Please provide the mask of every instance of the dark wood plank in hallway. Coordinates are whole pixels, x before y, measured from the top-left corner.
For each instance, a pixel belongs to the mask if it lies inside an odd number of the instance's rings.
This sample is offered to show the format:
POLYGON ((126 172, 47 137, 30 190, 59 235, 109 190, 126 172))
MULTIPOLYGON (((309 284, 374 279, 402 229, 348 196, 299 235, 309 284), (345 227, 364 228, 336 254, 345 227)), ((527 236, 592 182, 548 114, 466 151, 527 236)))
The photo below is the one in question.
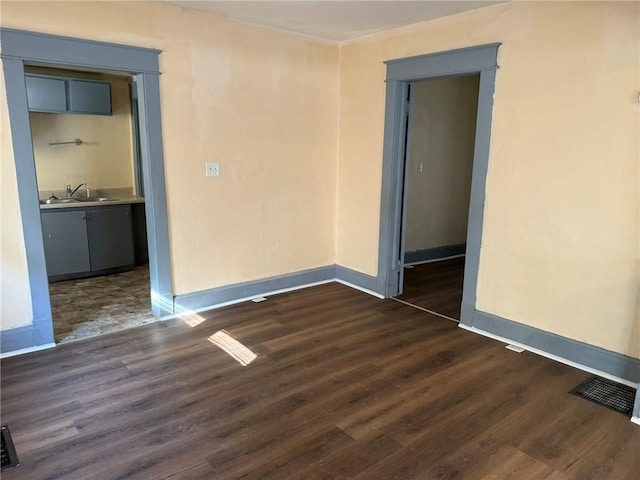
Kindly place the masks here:
POLYGON ((412 268, 405 268, 404 275, 404 293, 396 298, 409 303, 446 316, 456 320, 460 320, 460 310, 462 299, 462 295, 464 271, 464 257, 416 265, 412 268))

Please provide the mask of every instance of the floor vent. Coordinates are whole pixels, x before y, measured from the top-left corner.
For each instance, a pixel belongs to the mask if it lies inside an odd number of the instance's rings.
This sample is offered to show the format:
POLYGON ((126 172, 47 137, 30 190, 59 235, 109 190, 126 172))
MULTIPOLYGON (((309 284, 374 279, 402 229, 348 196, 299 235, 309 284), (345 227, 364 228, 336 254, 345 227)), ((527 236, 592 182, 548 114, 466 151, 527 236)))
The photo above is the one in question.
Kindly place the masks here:
POLYGON ((635 388, 625 385, 594 375, 572 390, 571 393, 630 417, 632 413, 635 399, 635 388))
POLYGON ((14 467, 19 465, 19 462, 9 430, 7 426, 2 426, 0 431, 1 445, 1 451, 0 455, 1 459, 1 464, 0 471, 4 471, 6 469, 14 467))

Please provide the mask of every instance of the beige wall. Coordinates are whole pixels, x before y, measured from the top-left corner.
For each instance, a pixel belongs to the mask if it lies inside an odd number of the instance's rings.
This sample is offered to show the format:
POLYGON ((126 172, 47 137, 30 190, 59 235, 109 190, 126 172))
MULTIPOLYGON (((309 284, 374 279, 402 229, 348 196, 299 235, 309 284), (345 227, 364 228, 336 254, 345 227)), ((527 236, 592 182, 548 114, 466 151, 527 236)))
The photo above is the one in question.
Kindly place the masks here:
MULTIPOLYGON (((339 62, 337 46, 269 30, 252 27, 199 12, 156 3, 84 2, 2 2, 2 26, 7 27, 160 49, 160 80, 171 261, 174 293, 180 294, 332 264, 335 260, 335 220, 339 62), (205 161, 220 161, 221 177, 205 178, 205 161)), ((3 215, 3 259, 12 249, 23 253, 17 260, 15 289, 27 290, 23 243, 17 214, 3 215)), ((15 203, 15 174, 2 177, 3 194, 15 203)), ((4 318, 25 318, 23 303, 13 306, 4 318)), ((12 153, 3 147, 3 169, 11 169, 12 153)), ((6 101, 2 102, 1 116, 6 118, 6 101)))
POLYGON ((2 115, 0 115, 0 252, 0 330, 4 330, 32 324, 31 299, 28 274, 26 267, 26 254, 23 239, 23 232, 17 194, 16 172, 11 141, 11 133, 6 113, 6 95, 4 79, 4 75, 0 75, 0 99, 2 99, 2 115))
POLYGON ((425 81, 412 84, 413 94, 408 174, 409 178, 408 189, 405 248, 407 252, 466 243, 470 189, 474 147, 479 75, 425 81))
POLYGON ((341 48, 341 99, 338 193, 338 263, 375 276, 377 271, 381 165, 384 110, 384 60, 501 41, 497 75, 477 301, 477 309, 618 352, 640 357, 638 302, 639 266, 639 186, 640 132, 638 94, 640 83, 640 4, 632 2, 510 2, 366 38, 341 48))
MULTIPOLYGON (((68 114, 59 114, 30 112, 30 120, 39 191, 47 197, 53 191, 61 191, 69 183, 73 188, 81 183, 87 183, 90 188, 133 187, 133 157, 131 115, 131 105, 129 95, 129 78, 91 77, 107 81, 111 84, 112 116, 68 114), (79 137, 85 142, 81 146, 71 145, 62 145, 50 146, 49 142, 70 141, 79 137)), ((77 79, 85 76, 76 74, 77 79)))
MULTIPOLYGON (((167 5, 131 3, 2 3, 2 26, 162 49, 160 67, 171 256, 176 294, 334 263, 375 275, 377 266, 384 100, 384 60, 501 41, 497 77, 477 307, 484 311, 622 353, 640 357, 638 291, 640 215, 640 133, 638 95, 640 70, 639 5, 635 3, 511 2, 378 35, 338 48, 282 33, 255 28, 167 5), (221 178, 204 178, 204 161, 221 161, 221 178), (340 167, 336 174, 336 148, 340 167)), ((3 321, 22 322, 28 290, 11 149, 2 143, 2 296, 17 293, 10 306, 2 306, 3 321)), ((6 126, 6 101, 1 102, 0 118, 6 126)))

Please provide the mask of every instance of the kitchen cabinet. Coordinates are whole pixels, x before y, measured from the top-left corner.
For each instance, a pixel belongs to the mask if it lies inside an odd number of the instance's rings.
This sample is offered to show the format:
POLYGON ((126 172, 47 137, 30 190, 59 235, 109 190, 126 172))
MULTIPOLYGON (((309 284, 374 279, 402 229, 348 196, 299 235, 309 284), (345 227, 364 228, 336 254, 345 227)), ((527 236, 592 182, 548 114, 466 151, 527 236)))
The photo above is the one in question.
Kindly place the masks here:
POLYGON ((49 281, 55 281, 125 271, 134 267, 134 247, 130 205, 116 205, 83 209, 79 207, 41 211, 46 264, 49 281))
POLYGON ((131 219, 130 206, 98 207, 87 211, 87 229, 91 268, 92 271, 99 271, 134 264, 133 232, 131 219))
POLYGON ((68 85, 69 107, 69 111, 75 113, 111 115, 111 101, 110 84, 105 82, 101 82, 78 80, 69 80, 68 85))
POLYGON ((70 275, 90 271, 90 264, 85 210, 75 210, 55 211, 43 213, 42 222, 47 273, 49 277, 55 277, 61 275, 70 275))
POLYGON ((25 76, 27 92, 29 110, 43 112, 65 112, 67 108, 66 95, 66 83, 63 79, 32 76, 25 76))
POLYGON ((111 86, 109 82, 76 79, 63 77, 56 77, 44 75, 25 74, 29 111, 38 112, 87 114, 96 115, 111 115, 111 86))

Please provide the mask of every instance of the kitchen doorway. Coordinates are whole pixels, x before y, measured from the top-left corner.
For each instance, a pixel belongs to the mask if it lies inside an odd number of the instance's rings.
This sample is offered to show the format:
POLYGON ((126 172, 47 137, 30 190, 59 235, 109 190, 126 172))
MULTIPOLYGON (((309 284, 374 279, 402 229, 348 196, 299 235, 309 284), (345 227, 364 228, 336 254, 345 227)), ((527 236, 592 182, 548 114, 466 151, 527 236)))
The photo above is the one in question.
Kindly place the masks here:
POLYGON ((53 68, 26 64, 25 69, 29 115, 38 187, 54 334, 56 343, 86 338, 148 323, 156 320, 151 311, 150 288, 142 171, 140 165, 136 84, 132 76, 77 69, 53 68))
POLYGON ((401 237, 404 249, 400 293, 396 298, 415 307, 459 322, 462 296, 468 219, 480 74, 473 75, 439 78, 410 83, 408 90, 409 105, 405 143, 404 199, 401 237))
MULTIPOLYGON (((53 328, 38 190, 28 105, 25 65, 34 65, 135 76, 137 80, 140 118, 138 123, 145 195, 144 206, 148 244, 151 310, 156 319, 173 315, 173 297, 170 270, 159 87, 158 50, 1 28, 0 32, 3 66, 13 149, 16 167, 17 182, 31 296, 32 320, 30 325, 0 332, 1 351, 32 350, 54 345, 53 328)), ((112 215, 111 220, 117 220, 117 215, 112 215)))

